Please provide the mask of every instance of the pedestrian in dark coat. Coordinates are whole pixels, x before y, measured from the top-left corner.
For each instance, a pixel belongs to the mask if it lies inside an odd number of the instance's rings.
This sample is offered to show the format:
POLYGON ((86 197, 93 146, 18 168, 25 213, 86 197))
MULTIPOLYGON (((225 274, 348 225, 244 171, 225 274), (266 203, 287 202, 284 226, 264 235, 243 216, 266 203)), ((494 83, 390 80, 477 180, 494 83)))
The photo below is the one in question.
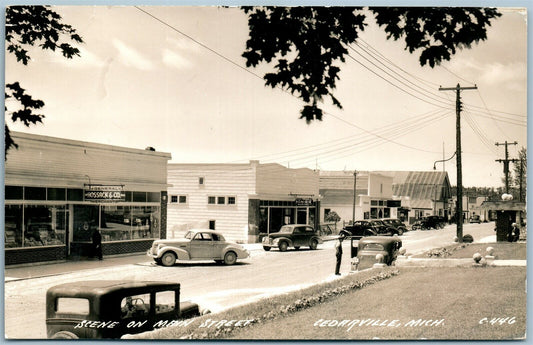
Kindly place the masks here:
POLYGON ((97 256, 99 260, 103 260, 102 246, 101 243, 102 238, 100 233, 98 229, 95 229, 92 235, 93 253, 97 256))
POLYGON ((511 235, 509 236, 511 237, 510 242, 517 242, 520 236, 520 229, 517 224, 518 223, 512 223, 511 235))
POLYGON ((341 234, 338 238, 338 240, 335 246, 336 254, 336 260, 335 275, 340 275, 340 269, 342 258, 343 251, 342 247, 342 243, 344 239, 344 234, 341 234))

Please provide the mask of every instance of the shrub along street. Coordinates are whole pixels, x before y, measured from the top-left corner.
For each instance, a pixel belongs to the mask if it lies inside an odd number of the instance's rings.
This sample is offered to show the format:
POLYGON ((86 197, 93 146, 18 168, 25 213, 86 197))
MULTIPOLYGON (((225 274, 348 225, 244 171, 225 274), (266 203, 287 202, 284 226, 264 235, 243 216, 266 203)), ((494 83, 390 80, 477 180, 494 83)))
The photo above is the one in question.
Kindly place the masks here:
POLYGON ((332 339, 484 339, 488 340, 519 339, 525 337, 526 321, 526 267, 422 268, 401 268, 387 267, 380 270, 374 269, 348 275, 336 280, 298 291, 268 298, 246 305, 215 314, 208 314, 190 321, 186 326, 167 328, 130 337, 136 339, 302 339, 310 340, 332 339))

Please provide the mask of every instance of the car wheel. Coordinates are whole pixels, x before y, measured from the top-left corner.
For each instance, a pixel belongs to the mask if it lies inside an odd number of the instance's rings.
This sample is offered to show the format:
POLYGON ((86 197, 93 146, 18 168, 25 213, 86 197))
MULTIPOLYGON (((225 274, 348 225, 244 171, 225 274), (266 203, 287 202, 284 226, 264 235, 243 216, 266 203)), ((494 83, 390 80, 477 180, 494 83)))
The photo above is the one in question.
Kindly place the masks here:
POLYGON ((312 250, 316 250, 317 248, 318 243, 316 239, 312 239, 314 240, 311 240, 310 245, 310 249, 312 250))
POLYGON ((300 246, 294 246, 295 251, 296 250, 299 250, 300 248, 300 246))
POLYGON ((170 252, 166 252, 161 258, 161 261, 162 265, 167 267, 172 266, 174 265, 176 261, 176 257, 174 253, 170 252))
POLYGON ((270 251, 271 249, 271 247, 265 246, 263 246, 263 249, 266 251, 270 251))
POLYGON ((67 331, 61 331, 56 333, 50 338, 53 339, 78 339, 78 336, 71 332, 67 331))
POLYGON ((397 233, 399 236, 403 235, 404 232, 403 229, 399 228, 397 229, 397 233))
POLYGON ((283 252, 287 251, 288 246, 287 242, 283 241, 279 243, 279 249, 282 253, 283 252))
POLYGON ((227 252, 224 257, 224 263, 227 265, 233 265, 237 260, 237 255, 233 252, 229 251, 231 252, 227 252))

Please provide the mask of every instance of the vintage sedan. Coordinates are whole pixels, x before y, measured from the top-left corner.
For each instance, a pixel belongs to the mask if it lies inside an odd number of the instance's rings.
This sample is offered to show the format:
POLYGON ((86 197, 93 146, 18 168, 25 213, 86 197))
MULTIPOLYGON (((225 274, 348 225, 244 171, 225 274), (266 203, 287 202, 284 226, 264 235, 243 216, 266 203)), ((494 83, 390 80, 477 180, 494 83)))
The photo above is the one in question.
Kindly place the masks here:
POLYGON ((262 239, 262 243, 264 251, 270 251, 271 248, 277 248, 282 252, 286 251, 290 246, 297 250, 302 246, 307 246, 312 250, 317 249, 317 246, 323 242, 319 235, 320 232, 315 231, 313 227, 305 224, 289 224, 281 227, 279 232, 269 234, 262 239))
POLYGON ((180 301, 180 283, 157 281, 109 280, 92 280, 65 283, 48 288, 46 295, 46 319, 47 337, 53 339, 107 339, 120 338, 127 334, 134 334, 179 324, 180 320, 192 318, 200 315, 200 309, 198 305, 189 301, 180 301))
POLYGON ((232 265, 239 259, 244 259, 250 256, 250 253, 242 246, 236 243, 230 241, 226 241, 223 235, 213 230, 195 229, 187 232, 183 238, 179 239, 162 239, 154 241, 152 247, 148 250, 147 255, 153 258, 157 264, 165 266, 173 266, 179 260, 213 260, 218 263, 224 263, 227 265, 232 265))
MULTIPOLYGON (((393 265, 398 255, 399 250, 402 246, 402 241, 396 236, 391 237, 385 236, 373 236, 369 237, 364 237, 359 240, 356 251, 352 251, 352 256, 356 256, 358 260, 358 268, 359 270, 372 267, 376 263, 382 263, 388 265, 393 265)), ((356 243, 352 242, 352 247, 356 243)))

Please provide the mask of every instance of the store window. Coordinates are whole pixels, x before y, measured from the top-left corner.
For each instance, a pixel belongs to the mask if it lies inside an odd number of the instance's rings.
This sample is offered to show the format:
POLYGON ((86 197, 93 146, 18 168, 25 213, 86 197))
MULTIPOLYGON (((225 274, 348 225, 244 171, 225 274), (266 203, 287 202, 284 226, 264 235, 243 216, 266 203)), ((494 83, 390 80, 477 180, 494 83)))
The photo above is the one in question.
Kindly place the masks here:
POLYGON ((23 236, 22 225, 22 205, 5 205, 5 248, 11 248, 22 247, 22 240, 23 236))
POLYGON ((64 245, 67 224, 67 214, 64 206, 62 205, 57 206, 39 205, 26 205, 24 208, 24 227, 23 232, 24 236, 21 245, 24 247, 44 246, 53 245, 64 245))
POLYGON ((103 242, 150 238, 155 238, 159 237, 159 222, 160 218, 159 211, 159 207, 151 206, 118 206, 111 205, 107 206, 102 206, 100 225, 100 230, 103 242))
POLYGON ((23 198, 23 187, 17 186, 5 186, 5 199, 8 200, 22 200, 23 198))

